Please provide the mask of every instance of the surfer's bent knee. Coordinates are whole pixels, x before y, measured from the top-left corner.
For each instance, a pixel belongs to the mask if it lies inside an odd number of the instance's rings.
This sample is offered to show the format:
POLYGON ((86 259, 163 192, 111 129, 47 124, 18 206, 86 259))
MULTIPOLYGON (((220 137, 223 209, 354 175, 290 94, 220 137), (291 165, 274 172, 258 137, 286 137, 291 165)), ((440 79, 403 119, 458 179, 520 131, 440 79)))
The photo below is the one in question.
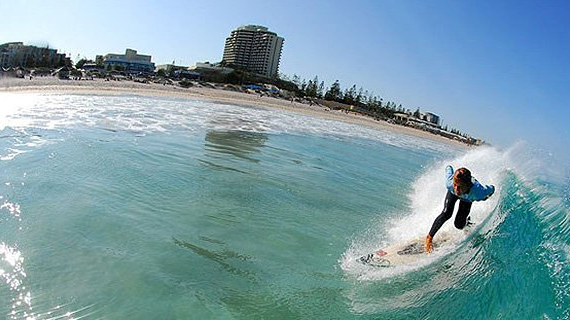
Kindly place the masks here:
POLYGON ((466 221, 462 223, 461 223, 456 220, 455 222, 454 220, 454 224, 457 229, 462 230, 466 225, 466 221))

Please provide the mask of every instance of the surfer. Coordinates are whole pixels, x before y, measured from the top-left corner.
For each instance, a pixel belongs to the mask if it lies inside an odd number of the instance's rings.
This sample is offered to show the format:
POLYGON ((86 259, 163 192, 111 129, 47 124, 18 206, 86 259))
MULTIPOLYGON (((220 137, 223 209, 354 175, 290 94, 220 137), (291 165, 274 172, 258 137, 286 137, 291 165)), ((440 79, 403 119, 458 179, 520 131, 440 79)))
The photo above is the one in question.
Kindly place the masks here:
POLYGON ((452 217, 455 204, 459 199, 459 206, 454 223, 456 228, 463 229, 468 222, 468 217, 471 207, 473 201, 483 201, 489 198, 495 191, 494 185, 482 185, 476 179, 471 176, 471 172, 465 168, 460 168, 454 171, 452 166, 446 166, 446 184, 447 192, 442 213, 436 218, 426 238, 424 248, 427 253, 431 253, 433 249, 432 239, 444 223, 452 217))

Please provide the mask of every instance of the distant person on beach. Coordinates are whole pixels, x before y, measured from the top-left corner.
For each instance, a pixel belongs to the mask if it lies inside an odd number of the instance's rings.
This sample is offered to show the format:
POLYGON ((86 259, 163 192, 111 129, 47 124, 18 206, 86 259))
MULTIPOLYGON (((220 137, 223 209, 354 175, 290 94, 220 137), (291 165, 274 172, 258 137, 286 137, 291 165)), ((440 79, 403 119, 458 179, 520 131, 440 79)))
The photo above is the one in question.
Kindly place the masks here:
POLYGON ((473 201, 483 201, 492 196, 496 188, 492 185, 482 185, 476 179, 471 176, 471 172, 465 168, 460 168, 454 171, 452 166, 446 166, 446 184, 447 192, 442 213, 436 218, 426 238, 424 248, 427 253, 431 253, 433 249, 432 239, 445 222, 451 218, 455 207, 455 203, 459 200, 459 206, 454 223, 457 229, 463 229, 466 225, 470 223, 468 218, 473 201))

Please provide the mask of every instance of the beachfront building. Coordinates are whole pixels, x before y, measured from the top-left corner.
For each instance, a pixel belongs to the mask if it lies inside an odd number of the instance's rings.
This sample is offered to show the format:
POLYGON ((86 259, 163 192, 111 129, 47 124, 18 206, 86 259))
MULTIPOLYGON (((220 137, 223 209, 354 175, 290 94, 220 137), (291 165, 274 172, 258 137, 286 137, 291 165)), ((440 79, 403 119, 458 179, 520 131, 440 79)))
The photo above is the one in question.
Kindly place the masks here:
POLYGON ((57 49, 51 49, 48 47, 40 47, 29 45, 24 45, 23 42, 13 42, 0 45, 0 67, 5 68, 15 68, 19 67, 30 68, 38 67, 53 68, 57 68, 71 64, 70 59, 63 54, 57 53, 57 49))
POLYGON ((242 26, 232 31, 226 41, 223 56, 223 63, 228 66, 232 67, 242 68, 249 71, 269 78, 273 78, 277 77, 284 38, 280 37, 275 33, 269 31, 267 27, 251 25, 242 26))
POLYGON ((174 64, 165 64, 163 65, 158 65, 155 70, 159 76, 162 70, 163 70, 164 75, 172 77, 179 79, 183 78, 184 79, 200 79, 200 74, 194 71, 190 70, 191 67, 182 66, 178 66, 174 64))
POLYGON ((85 63, 82 68, 83 70, 84 71, 88 73, 98 73, 103 74, 105 71, 105 67, 101 64, 99 65, 95 63, 85 63))
POLYGON ((400 113, 398 112, 393 114, 393 119, 399 123, 404 123, 404 124, 408 122, 411 116, 405 113, 400 113))
POLYGON ((430 112, 419 113, 416 115, 398 112, 393 114, 393 119, 399 123, 416 126, 426 127, 433 128, 440 128, 440 121, 441 121, 439 116, 430 112))
POLYGON ((215 64, 208 62, 197 62, 195 66, 192 66, 187 69, 193 71, 200 73, 218 73, 226 75, 234 71, 234 69, 227 67, 223 67, 217 64, 215 64))
POLYGON ((440 124, 440 118, 438 115, 428 112, 424 112, 426 113, 422 113, 421 116, 422 120, 424 120, 429 122, 437 126, 441 125, 440 124))
POLYGON ((157 73, 162 70, 163 70, 164 74, 170 76, 174 76, 179 75, 183 72, 187 71, 189 67, 185 66, 180 66, 176 65, 173 63, 174 64, 169 64, 157 65, 155 70, 157 73))
POLYGON ((196 65, 190 67, 186 70, 194 77, 192 78, 186 76, 186 78, 194 79, 198 79, 206 81, 221 82, 225 81, 227 76, 235 70, 228 67, 224 67, 219 64, 215 64, 208 62, 197 62, 196 65))
POLYGON ((155 69, 155 64, 151 60, 151 55, 142 55, 138 54, 136 50, 130 49, 126 49, 125 54, 115 54, 111 53, 106 55, 101 59, 103 64, 107 70, 113 69, 123 71, 128 74, 150 74, 154 73, 155 69))

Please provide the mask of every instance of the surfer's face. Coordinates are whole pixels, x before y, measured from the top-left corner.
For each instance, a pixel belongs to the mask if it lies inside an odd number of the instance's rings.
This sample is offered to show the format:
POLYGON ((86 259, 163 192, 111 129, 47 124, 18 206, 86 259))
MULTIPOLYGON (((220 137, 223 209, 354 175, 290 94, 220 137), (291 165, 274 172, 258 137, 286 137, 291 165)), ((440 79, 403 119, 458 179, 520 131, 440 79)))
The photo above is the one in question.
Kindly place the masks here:
POLYGON ((467 187, 467 186, 458 183, 454 183, 454 190, 456 194, 457 195, 461 195, 468 192, 469 191, 467 187))
POLYGON ((463 193, 461 188, 460 186, 456 184, 455 186, 454 184, 454 190, 456 195, 461 195, 463 193))

